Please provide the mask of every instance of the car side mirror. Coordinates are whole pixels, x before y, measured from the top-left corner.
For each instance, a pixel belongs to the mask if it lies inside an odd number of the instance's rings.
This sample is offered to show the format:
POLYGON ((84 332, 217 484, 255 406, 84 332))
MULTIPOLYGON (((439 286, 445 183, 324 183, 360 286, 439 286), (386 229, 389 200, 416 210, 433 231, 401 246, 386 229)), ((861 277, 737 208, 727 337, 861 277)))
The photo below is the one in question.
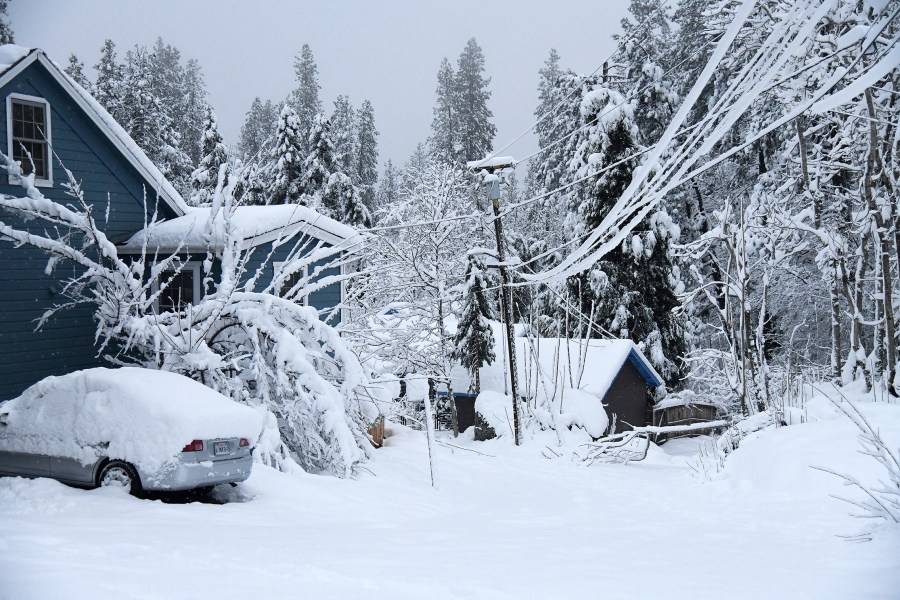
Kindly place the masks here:
POLYGON ((7 419, 9 413, 0 413, 0 426, 8 426, 7 419))

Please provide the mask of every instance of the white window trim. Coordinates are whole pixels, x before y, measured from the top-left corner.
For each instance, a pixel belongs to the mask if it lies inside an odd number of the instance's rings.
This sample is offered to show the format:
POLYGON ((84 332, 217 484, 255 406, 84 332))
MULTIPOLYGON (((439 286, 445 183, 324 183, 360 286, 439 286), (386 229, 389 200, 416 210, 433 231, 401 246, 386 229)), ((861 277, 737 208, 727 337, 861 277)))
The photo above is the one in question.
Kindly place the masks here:
MULTIPOLYGON (((193 294, 195 299, 201 299, 202 273, 202 261, 188 261, 183 263, 181 271, 185 271, 189 270, 193 272, 193 294)), ((161 272, 159 276, 151 282, 151 293, 155 295, 159 290, 159 278, 164 277, 166 273, 172 273, 177 270, 177 266, 172 268, 168 268, 161 272)), ((154 312, 159 313, 159 299, 155 298, 153 305, 154 312)))
MULTIPOLYGON (((46 129, 45 136, 48 144, 47 161, 47 169, 48 177, 39 179, 35 176, 34 183, 36 187, 53 187, 53 166, 52 143, 51 115, 50 104, 46 99, 39 97, 15 93, 11 93, 7 96, 6 103, 7 127, 7 146, 8 156, 12 159, 13 151, 12 104, 14 100, 19 100, 35 104, 41 104, 44 106, 46 119, 46 129)), ((8 183, 12 185, 20 185, 19 177, 8 176, 8 183)))
MULTIPOLYGON (((283 268, 287 261, 273 261, 273 279, 278 272, 283 268)), ((305 264, 302 268, 302 277, 307 281, 309 277, 309 266, 305 264)), ((300 299, 303 306, 309 306, 309 295, 307 294, 300 299)), ((280 295, 280 290, 273 290, 280 295)))
POLYGON ((350 316, 350 310, 347 304, 347 280, 344 275, 347 275, 347 266, 343 259, 345 254, 341 253, 340 273, 342 277, 340 284, 341 285, 340 296, 340 300, 341 306, 340 310, 341 326, 345 325, 349 322, 350 316))

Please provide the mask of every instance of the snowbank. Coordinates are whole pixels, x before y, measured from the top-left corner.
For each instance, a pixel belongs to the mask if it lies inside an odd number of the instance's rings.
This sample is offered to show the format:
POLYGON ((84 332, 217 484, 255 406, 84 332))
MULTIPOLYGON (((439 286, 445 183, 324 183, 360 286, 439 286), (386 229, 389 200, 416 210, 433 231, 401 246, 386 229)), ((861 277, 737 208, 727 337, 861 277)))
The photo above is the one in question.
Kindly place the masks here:
POLYGON ((590 393, 574 389, 564 389, 563 394, 562 408, 560 418, 561 424, 567 427, 577 426, 582 428, 593 438, 598 438, 603 436, 609 426, 609 419, 599 397, 590 393))
POLYGON ((475 410, 481 415, 484 420, 494 431, 497 437, 502 437, 507 431, 511 433, 512 421, 512 401, 511 397, 497 392, 489 391, 482 391, 475 400, 475 410))
POLYGON ((178 374, 139 368, 96 368, 75 372, 61 377, 49 377, 28 388, 21 396, 0 405, 8 426, 0 429, 0 449, 75 458, 86 464, 93 462, 101 454, 131 462, 147 472, 155 472, 193 440, 226 437, 244 437, 255 443, 260 435, 264 414, 244 405, 239 404, 193 380, 178 374))

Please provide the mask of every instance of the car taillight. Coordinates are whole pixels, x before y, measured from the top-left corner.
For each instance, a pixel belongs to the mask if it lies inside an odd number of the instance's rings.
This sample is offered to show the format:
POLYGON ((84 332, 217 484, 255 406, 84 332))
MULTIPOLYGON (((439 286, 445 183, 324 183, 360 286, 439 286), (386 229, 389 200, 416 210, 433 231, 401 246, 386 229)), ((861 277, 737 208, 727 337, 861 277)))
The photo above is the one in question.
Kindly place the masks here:
POLYGON ((195 439, 190 443, 183 448, 181 452, 198 452, 203 451, 204 447, 203 440, 195 439))
POLYGON ((240 438, 239 445, 240 447, 244 447, 249 446, 249 442, 247 438, 240 438))

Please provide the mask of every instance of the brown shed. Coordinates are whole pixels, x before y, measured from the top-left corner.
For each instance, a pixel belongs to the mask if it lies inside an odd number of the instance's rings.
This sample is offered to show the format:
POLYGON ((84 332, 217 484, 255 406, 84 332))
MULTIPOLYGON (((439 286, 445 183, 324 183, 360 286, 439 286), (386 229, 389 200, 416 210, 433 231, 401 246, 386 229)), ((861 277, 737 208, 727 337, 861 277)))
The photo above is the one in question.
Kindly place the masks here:
MULTIPOLYGON (((594 339, 577 340, 558 338, 536 338, 516 337, 518 392, 530 403, 550 395, 559 396, 565 388, 577 389, 596 396, 603 406, 617 433, 650 424, 655 390, 665 383, 633 341, 623 339, 604 340, 594 339)), ((480 370, 482 389, 504 393, 505 359, 504 348, 498 343, 495 349, 496 361, 480 370)), ((474 409, 474 396, 468 393, 457 403, 459 432, 475 423, 468 420, 471 405, 474 409)), ((462 368, 455 368, 452 373, 454 390, 467 391, 471 382, 462 368)))

